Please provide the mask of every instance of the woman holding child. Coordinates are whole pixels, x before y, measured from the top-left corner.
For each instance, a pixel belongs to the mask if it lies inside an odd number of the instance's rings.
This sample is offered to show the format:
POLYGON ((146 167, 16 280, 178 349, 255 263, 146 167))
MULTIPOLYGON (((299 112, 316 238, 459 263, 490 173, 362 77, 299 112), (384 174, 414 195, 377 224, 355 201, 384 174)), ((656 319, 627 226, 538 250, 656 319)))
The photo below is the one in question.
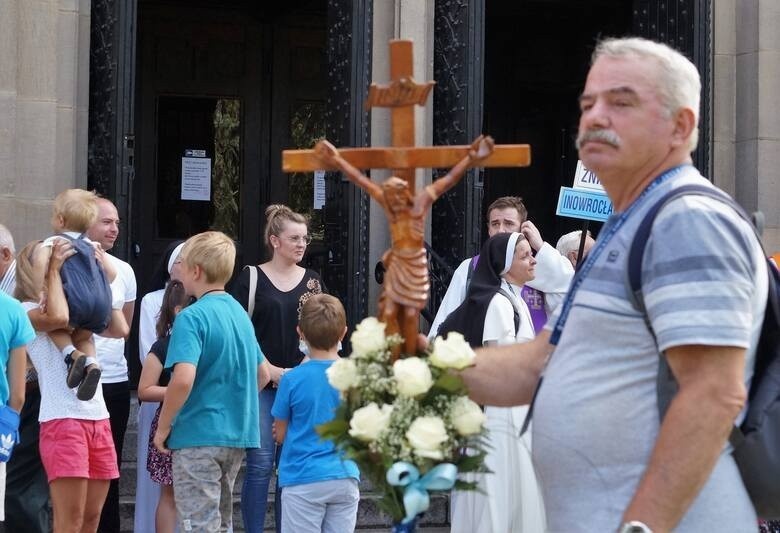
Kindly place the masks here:
MULTIPOLYGON (((53 512, 53 526, 56 533, 70 531, 77 532, 96 531, 110 480, 118 478, 117 460, 107 411, 101 387, 97 387, 93 396, 87 400, 79 399, 77 390, 68 386, 65 379, 66 363, 48 333, 68 328, 69 320, 68 305, 63 291, 60 269, 64 261, 75 253, 73 247, 62 238, 52 242, 51 251, 44 250, 41 242, 31 242, 20 251, 17 260, 17 284, 15 296, 21 301, 37 333, 36 337, 28 346, 28 354, 37 371, 41 396, 40 415, 40 455, 49 483, 53 512), (42 260, 49 252, 50 258, 42 260)), ((120 309, 111 314, 112 329, 126 330, 127 326, 120 309)))
MULTIPOLYGON (((281 376, 288 370, 298 365, 303 357, 296 328, 302 306, 311 296, 323 292, 318 273, 299 266, 310 240, 306 218, 286 206, 276 204, 266 208, 265 243, 271 259, 257 266, 246 266, 231 288, 231 293, 249 312, 258 342, 270 364, 271 382, 260 394, 260 418, 261 448, 247 450, 247 468, 242 493, 242 515, 247 533, 263 532, 270 479, 281 449, 273 445, 271 410, 281 376)), ((281 505, 277 483, 275 503, 276 529, 280 531, 281 505)))
MULTIPOLYGON (((480 531, 508 533, 545 531, 544 508, 531 461, 529 433, 519 437, 528 406, 505 408, 486 406, 485 411, 487 419, 488 438, 485 465, 492 473, 479 475, 471 478, 479 481, 479 487, 483 492, 453 492, 451 524, 453 533, 480 531)), ((498 233, 484 244, 465 300, 442 324, 439 331, 441 335, 454 331, 460 332, 472 346, 513 343, 532 339, 535 335, 530 312, 524 301, 518 296, 524 284, 534 279, 535 260, 528 242, 521 233, 498 233)))

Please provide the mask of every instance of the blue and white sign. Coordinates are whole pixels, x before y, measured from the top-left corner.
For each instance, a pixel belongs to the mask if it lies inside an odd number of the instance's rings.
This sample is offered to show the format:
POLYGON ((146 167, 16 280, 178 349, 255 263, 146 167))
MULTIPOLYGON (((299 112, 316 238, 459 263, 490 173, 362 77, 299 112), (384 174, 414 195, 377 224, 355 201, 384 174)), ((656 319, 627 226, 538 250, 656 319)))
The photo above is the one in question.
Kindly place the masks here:
POLYGON ((581 160, 578 160, 574 179, 573 187, 576 189, 586 189, 604 192, 604 189, 598 178, 593 171, 585 167, 581 160))
POLYGON ((611 202, 605 193, 592 190, 578 189, 566 187, 561 187, 558 204, 556 211, 556 215, 603 222, 612 214, 613 208, 611 202))

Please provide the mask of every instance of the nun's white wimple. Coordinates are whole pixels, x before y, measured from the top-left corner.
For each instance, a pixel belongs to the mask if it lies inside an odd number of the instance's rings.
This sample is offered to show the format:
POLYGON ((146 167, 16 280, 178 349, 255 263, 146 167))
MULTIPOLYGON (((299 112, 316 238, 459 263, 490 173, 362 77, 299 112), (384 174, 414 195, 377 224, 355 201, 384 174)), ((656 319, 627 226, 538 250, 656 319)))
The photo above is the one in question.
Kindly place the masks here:
POLYGON ((517 232, 513 232, 510 236, 507 245, 505 256, 505 262, 503 270, 500 273, 502 276, 508 272, 511 267, 513 260, 516 245, 518 240, 522 234, 517 232))
POLYGON ((174 248, 169 258, 167 266, 167 270, 170 276, 174 264, 180 254, 185 243, 183 242, 174 248))

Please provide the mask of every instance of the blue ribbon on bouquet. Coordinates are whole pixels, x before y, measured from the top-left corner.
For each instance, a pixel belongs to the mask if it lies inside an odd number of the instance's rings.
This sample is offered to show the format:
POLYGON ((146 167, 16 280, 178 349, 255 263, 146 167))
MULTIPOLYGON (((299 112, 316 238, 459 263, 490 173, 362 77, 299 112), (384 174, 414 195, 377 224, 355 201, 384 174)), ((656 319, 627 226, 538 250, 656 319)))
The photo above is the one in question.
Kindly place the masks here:
POLYGON ((457 467, 451 463, 443 463, 436 466, 421 477, 418 469, 411 463, 398 461, 387 471, 386 478, 388 483, 393 486, 404 487, 403 499, 406 516, 402 523, 409 523, 419 514, 428 509, 430 503, 429 490, 450 490, 454 485, 457 475, 457 467))

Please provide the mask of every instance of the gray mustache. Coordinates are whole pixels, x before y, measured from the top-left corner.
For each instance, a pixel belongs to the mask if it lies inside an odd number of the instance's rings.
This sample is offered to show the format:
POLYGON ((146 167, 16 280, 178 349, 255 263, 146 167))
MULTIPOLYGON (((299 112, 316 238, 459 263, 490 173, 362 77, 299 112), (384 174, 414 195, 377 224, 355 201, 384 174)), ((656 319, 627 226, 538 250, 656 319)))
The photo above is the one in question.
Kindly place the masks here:
POLYGON ((616 148, 620 146, 621 142, 619 137, 614 131, 605 129, 598 129, 594 130, 588 130, 578 135, 575 145, 578 150, 586 142, 594 141, 607 143, 616 148))

